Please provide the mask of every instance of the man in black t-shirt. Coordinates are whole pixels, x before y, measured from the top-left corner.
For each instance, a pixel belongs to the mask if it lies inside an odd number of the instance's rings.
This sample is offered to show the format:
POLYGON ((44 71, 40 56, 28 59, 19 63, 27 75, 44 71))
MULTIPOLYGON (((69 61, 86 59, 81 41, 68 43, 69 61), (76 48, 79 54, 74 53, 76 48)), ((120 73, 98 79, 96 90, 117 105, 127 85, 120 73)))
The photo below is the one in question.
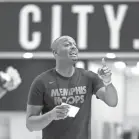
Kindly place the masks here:
POLYGON ((74 65, 78 59, 78 50, 75 43, 74 39, 68 36, 61 36, 53 42, 51 46, 54 56, 56 60, 56 67, 42 73, 35 78, 30 88, 28 97, 27 108, 27 115, 26 122, 27 128, 31 131, 35 131, 42 130, 42 135, 43 139, 89 139, 89 127, 91 107, 91 101, 92 95, 96 95, 96 97, 102 100, 108 105, 112 107, 116 106, 118 102, 117 92, 111 81, 111 73, 110 69, 106 66, 105 59, 102 59, 102 68, 98 70, 98 74, 94 73, 95 72, 85 70, 80 68, 76 68, 74 65), (69 116, 69 112, 71 108, 70 105, 80 108, 75 117, 69 116), (64 101, 65 105, 61 105, 64 101))

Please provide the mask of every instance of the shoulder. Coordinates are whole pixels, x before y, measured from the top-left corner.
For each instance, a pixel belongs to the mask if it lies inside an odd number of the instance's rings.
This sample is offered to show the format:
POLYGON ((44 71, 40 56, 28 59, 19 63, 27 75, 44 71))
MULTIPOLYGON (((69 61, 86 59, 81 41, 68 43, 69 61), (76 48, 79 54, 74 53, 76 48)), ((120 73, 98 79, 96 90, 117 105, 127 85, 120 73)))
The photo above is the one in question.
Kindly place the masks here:
POLYGON ((46 81, 52 77, 54 73, 54 69, 50 69, 48 70, 43 72, 38 75, 34 78, 33 82, 42 83, 43 85, 43 82, 48 82, 46 81))
POLYGON ((51 69, 50 69, 46 71, 43 72, 36 77, 39 79, 44 79, 44 78, 53 76, 54 72, 54 68, 53 68, 51 69))

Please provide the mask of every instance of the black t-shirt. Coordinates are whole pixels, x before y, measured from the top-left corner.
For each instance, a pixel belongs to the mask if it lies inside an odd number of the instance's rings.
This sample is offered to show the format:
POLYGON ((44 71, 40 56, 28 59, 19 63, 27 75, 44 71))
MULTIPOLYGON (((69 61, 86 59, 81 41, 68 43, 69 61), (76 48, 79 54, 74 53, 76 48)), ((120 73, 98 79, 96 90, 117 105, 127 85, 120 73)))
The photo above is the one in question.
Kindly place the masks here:
POLYGON ((75 117, 67 117, 66 119, 62 120, 53 121, 46 127, 42 130, 42 135, 43 139, 88 139, 89 135, 91 108, 91 99, 93 94, 96 94, 97 90, 104 86, 103 82, 102 81, 98 76, 96 73, 82 69, 78 68, 75 69, 75 72, 72 77, 68 78, 69 77, 64 77, 57 73, 55 69, 55 68, 42 73, 35 78, 30 88, 28 99, 28 104, 33 105, 42 105, 44 106, 42 112, 42 114, 48 112, 54 108, 55 106, 59 105, 63 102, 67 103, 71 105, 79 107, 80 109, 75 117))

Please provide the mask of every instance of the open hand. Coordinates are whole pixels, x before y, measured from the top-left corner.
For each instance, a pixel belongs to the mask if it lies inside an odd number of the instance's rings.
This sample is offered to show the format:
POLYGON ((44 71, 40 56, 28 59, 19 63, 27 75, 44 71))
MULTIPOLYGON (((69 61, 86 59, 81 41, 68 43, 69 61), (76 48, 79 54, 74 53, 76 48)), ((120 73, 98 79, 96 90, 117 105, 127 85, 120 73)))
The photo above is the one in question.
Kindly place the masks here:
POLYGON ((21 78, 19 72, 14 68, 10 66, 11 67, 8 67, 5 73, 9 78, 9 80, 7 80, 3 86, 5 88, 9 91, 11 91, 17 88, 21 83, 21 78))

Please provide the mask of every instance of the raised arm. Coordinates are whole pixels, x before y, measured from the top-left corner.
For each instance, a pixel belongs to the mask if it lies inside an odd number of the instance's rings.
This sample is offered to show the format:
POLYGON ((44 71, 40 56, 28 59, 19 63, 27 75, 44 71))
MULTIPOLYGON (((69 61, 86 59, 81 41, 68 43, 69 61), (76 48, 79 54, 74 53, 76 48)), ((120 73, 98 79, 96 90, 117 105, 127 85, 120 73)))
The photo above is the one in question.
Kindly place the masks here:
POLYGON ((102 67, 103 68, 99 69, 98 74, 99 76, 102 80, 105 86, 99 89, 96 93, 97 97, 101 99, 103 101, 109 106, 113 107, 117 106, 118 100, 117 91, 113 84, 112 85, 111 76, 112 74, 110 69, 108 68, 106 64, 105 59, 102 59, 102 67))

